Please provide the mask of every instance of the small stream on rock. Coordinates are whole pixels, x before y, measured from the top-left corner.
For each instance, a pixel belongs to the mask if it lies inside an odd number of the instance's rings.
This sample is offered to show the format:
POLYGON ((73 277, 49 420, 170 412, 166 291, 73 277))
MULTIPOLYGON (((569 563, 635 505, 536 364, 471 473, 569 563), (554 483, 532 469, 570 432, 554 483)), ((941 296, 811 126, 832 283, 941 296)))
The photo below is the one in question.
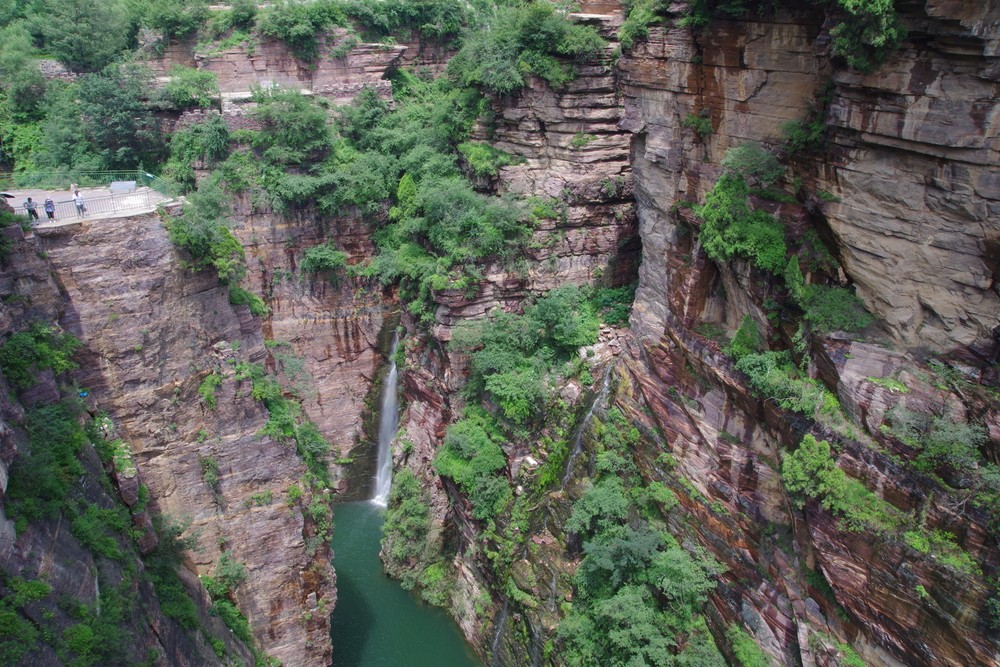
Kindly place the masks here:
POLYGON ((613 367, 613 363, 605 371, 600 390, 594 397, 587 412, 574 435, 573 447, 567 460, 562 480, 563 487, 574 477, 576 461, 583 449, 583 442, 585 431, 593 417, 595 410, 605 409, 608 398, 613 367))
POLYGON ((389 356, 390 365, 383 384, 380 404, 377 463, 370 501, 335 504, 332 545, 337 582, 337 603, 331 618, 331 633, 334 667, 482 667, 451 617, 443 610, 429 606, 384 573, 379 555, 382 527, 391 484, 392 461, 391 444, 398 427, 398 375, 395 358, 399 342, 398 335, 394 336, 389 356))

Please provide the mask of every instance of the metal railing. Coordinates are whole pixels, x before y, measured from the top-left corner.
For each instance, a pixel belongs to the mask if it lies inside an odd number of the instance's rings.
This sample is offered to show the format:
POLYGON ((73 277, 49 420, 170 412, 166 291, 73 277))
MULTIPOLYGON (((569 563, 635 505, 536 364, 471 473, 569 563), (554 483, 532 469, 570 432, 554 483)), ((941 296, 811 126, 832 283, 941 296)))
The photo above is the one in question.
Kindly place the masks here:
POLYGON ((23 189, 68 190, 73 184, 82 187, 105 187, 116 181, 135 181, 139 184, 145 185, 167 197, 173 197, 180 194, 176 186, 154 175, 142 170, 114 170, 110 171, 82 170, 58 170, 54 171, 10 172, 0 172, 0 190, 23 189))
MULTIPOLYGON (((84 211, 81 215, 77 210, 73 198, 58 201, 54 201, 55 207, 54 218, 55 222, 80 219, 94 215, 100 215, 135 210, 153 209, 159 202, 163 201, 164 195, 156 190, 150 188, 132 192, 84 199, 84 211)), ((43 202, 38 201, 36 211, 39 217, 39 222, 46 222, 48 218, 43 206, 43 202)), ((15 214, 23 216, 30 216, 22 203, 14 207, 15 214)))

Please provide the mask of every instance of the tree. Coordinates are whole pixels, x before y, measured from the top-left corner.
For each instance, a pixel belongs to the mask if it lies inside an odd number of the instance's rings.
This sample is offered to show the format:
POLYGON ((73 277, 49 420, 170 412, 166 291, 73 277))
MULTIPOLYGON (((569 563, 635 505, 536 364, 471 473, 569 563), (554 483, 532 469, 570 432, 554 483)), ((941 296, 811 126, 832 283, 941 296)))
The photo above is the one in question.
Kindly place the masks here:
POLYGON ((773 154, 766 151, 757 143, 748 142, 729 149, 723 159, 722 164, 727 172, 751 181, 760 187, 766 188, 778 181, 784 175, 784 169, 773 154))
POLYGON ((208 4, 202 0, 153 0, 147 4, 145 12, 145 23, 148 27, 161 32, 166 39, 183 37, 196 31, 208 18, 208 4))
POLYGON ((284 165, 313 163, 323 159, 332 147, 330 132, 327 123, 327 112, 311 99, 296 91, 259 91, 253 96, 258 105, 252 114, 262 125, 260 145, 268 162, 284 165))
POLYGON ((78 90, 82 131, 96 147, 105 169, 123 169, 138 168, 142 163, 153 164, 162 160, 165 147, 158 120, 146 106, 144 99, 148 97, 150 78, 148 70, 135 66, 109 68, 99 75, 94 74, 81 77, 78 90))
POLYGON ((22 114, 29 114, 35 111, 46 90, 45 80, 32 56, 34 50, 30 36, 23 22, 18 22, 0 31, 0 83, 6 91, 9 105, 12 111, 22 114))
POLYGON ((44 0, 44 11, 37 14, 34 19, 44 39, 45 47, 70 69, 79 72, 93 72, 100 71, 109 64, 134 40, 134 30, 124 6, 116 0, 44 0))

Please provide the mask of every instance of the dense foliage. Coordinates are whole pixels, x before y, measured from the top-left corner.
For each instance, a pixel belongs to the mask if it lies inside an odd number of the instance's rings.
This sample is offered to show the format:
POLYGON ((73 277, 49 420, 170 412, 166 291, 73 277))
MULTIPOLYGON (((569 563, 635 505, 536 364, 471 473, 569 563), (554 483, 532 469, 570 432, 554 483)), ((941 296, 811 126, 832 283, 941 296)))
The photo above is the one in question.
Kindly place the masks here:
POLYGON ((190 195, 189 202, 181 215, 171 218, 168 223, 168 231, 173 242, 190 253, 195 269, 214 268, 223 283, 237 283, 246 272, 244 247, 230 230, 228 224, 229 205, 227 196, 217 184, 207 182, 195 193, 190 195))
POLYGON ((163 168, 163 175, 187 189, 193 188, 195 183, 194 165, 199 162, 203 166, 210 166, 227 156, 229 151, 230 135, 225 123, 219 115, 213 114, 205 121, 176 130, 171 136, 170 145, 170 156, 163 168))
POLYGON ((502 312, 494 314, 488 322, 477 324, 456 332, 453 346, 471 352, 470 378, 464 391, 471 396, 487 396, 498 405, 504 417, 518 424, 530 422, 541 415, 546 394, 544 377, 555 364, 567 361, 579 347, 593 343, 597 337, 598 321, 580 288, 568 286, 553 290, 527 307, 523 315, 502 312))
POLYGON ((38 380, 38 373, 49 368, 57 375, 76 368, 76 364, 70 358, 82 343, 71 334, 57 332, 54 328, 35 322, 25 331, 14 333, 0 346, 0 366, 6 379, 13 387, 21 389, 28 388, 38 380))
POLYGON ((897 511, 870 491, 859 481, 850 477, 835 464, 829 443, 824 440, 817 440, 811 435, 807 434, 797 449, 784 457, 782 464, 782 480, 786 489, 800 506, 808 499, 817 499, 824 508, 843 519, 845 527, 851 530, 861 530, 867 528, 879 530, 890 530, 897 527, 900 520, 897 511))
POLYGON ((700 613, 722 567, 702 551, 685 549, 665 529, 657 513, 648 511, 653 507, 668 511, 678 504, 670 490, 639 486, 631 456, 640 435, 613 409, 605 423, 598 423, 595 435, 600 479, 575 503, 566 530, 577 534, 582 542, 583 557, 574 577, 576 593, 571 607, 558 632, 567 664, 718 665, 725 665, 700 613))
POLYGON ((706 196, 705 204, 695 208, 696 213, 703 223, 699 229, 699 241, 708 256, 719 261, 726 261, 738 256, 749 259, 758 268, 774 273, 780 272, 786 265, 786 249, 783 225, 770 214, 760 209, 751 209, 748 203, 750 191, 743 177, 726 172, 706 196))
POLYGON ((499 431, 491 417, 480 408, 468 408, 460 420, 448 428, 443 445, 434 460, 434 467, 440 475, 454 479, 473 506, 472 515, 479 519, 485 519, 499 513, 511 499, 511 490, 505 475, 498 474, 507 467, 506 455, 499 445, 504 441, 499 438, 499 431))
POLYGON ((525 75, 536 75, 556 87, 563 86, 575 77, 575 64, 594 59, 601 53, 604 43, 594 28, 573 23, 547 2, 532 2, 524 4, 499 5, 485 20, 486 24, 467 36, 461 51, 449 62, 449 73, 467 85, 476 85, 494 93, 511 94, 525 85, 525 75))

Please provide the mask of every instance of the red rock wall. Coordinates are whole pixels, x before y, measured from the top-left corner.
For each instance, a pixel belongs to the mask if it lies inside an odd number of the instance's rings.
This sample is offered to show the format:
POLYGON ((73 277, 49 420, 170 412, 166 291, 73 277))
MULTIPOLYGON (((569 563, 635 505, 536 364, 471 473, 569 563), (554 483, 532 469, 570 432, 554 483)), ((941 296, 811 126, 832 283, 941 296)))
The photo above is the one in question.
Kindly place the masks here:
POLYGON ((328 618, 316 610, 335 601, 334 582, 325 545, 310 554, 305 547, 312 528, 298 508, 285 504, 287 488, 299 482, 307 470, 292 448, 258 434, 267 420, 267 411, 250 396, 250 380, 236 380, 234 366, 237 362, 264 362, 267 356, 260 322, 245 307, 230 306, 227 291, 210 272, 196 273, 184 270, 157 214, 86 222, 81 227, 58 230, 45 237, 43 245, 65 302, 64 326, 87 344, 77 379, 116 423, 120 434, 132 447, 140 473, 149 488, 154 509, 176 521, 188 520, 199 547, 188 552, 190 569, 199 574, 210 574, 223 549, 248 569, 248 580, 236 589, 236 597, 263 649, 286 664, 327 665, 330 659, 328 618), (211 371, 223 376, 214 410, 199 399, 198 388, 211 371), (219 482, 214 490, 203 478, 201 459, 212 457, 219 466, 219 482))
MULTIPOLYGON (((900 545, 900 538, 844 532, 816 505, 802 515, 792 510, 779 482, 779 451, 797 443, 806 424, 753 399, 715 345, 690 332, 702 320, 734 328, 746 312, 767 327, 762 307, 767 282, 741 261, 718 266, 700 256, 678 201, 700 202, 719 176, 725 150, 749 140, 778 146, 781 122, 806 119, 829 79, 833 89, 823 117, 829 128, 829 142, 819 154, 792 156, 791 165, 808 190, 832 192, 839 201, 823 203, 807 196, 804 206, 781 206, 781 216, 792 225, 828 224, 845 271, 892 341, 945 351, 968 346, 980 354, 999 303, 987 249, 997 234, 992 184, 999 174, 994 156, 998 130, 992 115, 996 90, 994 6, 928 2, 908 5, 903 15, 911 40, 881 69, 867 76, 845 71, 830 57, 822 14, 780 14, 768 19, 714 22, 702 33, 660 27, 619 62, 626 110, 623 125, 635 133, 632 160, 643 250, 640 282, 632 322, 638 337, 618 404, 637 422, 664 433, 663 445, 678 461, 675 472, 698 491, 682 493, 704 545, 730 568, 713 603, 722 623, 743 622, 766 651, 781 663, 830 664, 838 652, 831 636, 852 643, 869 665, 993 664, 998 646, 981 619, 987 593, 985 578, 944 571, 934 561, 900 545), (813 566, 823 571, 846 618, 802 577, 813 566), (713 133, 702 139, 681 124, 689 112, 709 116, 713 133), (918 584, 931 594, 926 600, 915 591, 918 584)), ((873 448, 846 441, 838 464, 900 509, 915 512, 933 496, 925 525, 946 527, 989 573, 998 556, 979 534, 984 517, 873 448), (943 507, 966 507, 949 515, 943 507)), ((848 348, 820 352, 823 376, 849 412, 877 438, 887 408, 901 400, 864 378, 893 376, 915 360, 877 345, 848 344, 848 348)), ((963 419, 970 403, 954 396, 937 398, 955 403, 963 419)), ((646 466, 651 478, 664 474, 653 461, 654 449, 646 466)), ((914 410, 927 389, 911 389, 914 410)))

